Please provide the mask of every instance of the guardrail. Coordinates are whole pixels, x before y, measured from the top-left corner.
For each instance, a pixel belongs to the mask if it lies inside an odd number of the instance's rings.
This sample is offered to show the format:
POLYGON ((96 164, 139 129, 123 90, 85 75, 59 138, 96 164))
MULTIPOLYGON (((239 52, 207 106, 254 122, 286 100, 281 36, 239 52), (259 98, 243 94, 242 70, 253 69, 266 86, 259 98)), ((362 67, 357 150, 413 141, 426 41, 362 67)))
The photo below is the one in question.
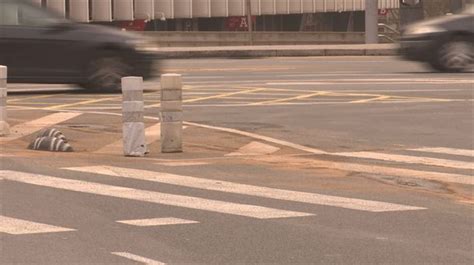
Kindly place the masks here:
POLYGON ((384 23, 379 23, 378 25, 379 29, 379 33, 378 35, 381 40, 383 40, 394 43, 398 41, 399 38, 401 33, 395 28, 388 25, 384 23))

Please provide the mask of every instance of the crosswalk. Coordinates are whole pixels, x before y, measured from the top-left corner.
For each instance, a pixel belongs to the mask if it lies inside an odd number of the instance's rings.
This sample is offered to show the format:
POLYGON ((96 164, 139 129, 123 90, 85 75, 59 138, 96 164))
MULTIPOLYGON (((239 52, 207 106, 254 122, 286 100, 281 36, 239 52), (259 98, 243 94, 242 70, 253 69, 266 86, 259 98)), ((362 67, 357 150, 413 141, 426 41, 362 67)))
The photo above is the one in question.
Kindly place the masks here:
MULTIPOLYGON (((250 139, 247 143, 230 152, 221 154, 229 159, 244 157, 276 155, 275 159, 279 159, 277 156, 283 147, 297 150, 301 152, 330 157, 320 160, 313 158, 311 163, 331 168, 363 173, 376 174, 440 181, 473 185, 472 171, 474 167, 474 150, 445 147, 410 147, 399 149, 383 151, 329 152, 322 150, 265 136, 233 129, 186 122, 185 128, 190 126, 239 135, 250 139), (422 166, 423 170, 412 168, 422 166)), ((60 125, 65 122, 74 124, 73 120, 87 114, 76 112, 60 112, 56 113, 47 113, 42 117, 14 125, 11 129, 12 133, 7 137, 0 137, 0 142, 3 143, 17 140, 23 137, 30 137, 43 128, 60 125)), ((95 146, 87 150, 99 154, 122 154, 122 140, 118 133, 116 139, 104 139, 102 146, 95 146)), ((152 145, 160 141, 160 123, 156 123, 147 127, 145 131, 147 145, 152 145)), ((192 160, 194 161, 164 161, 159 164, 174 167, 208 165, 209 161, 192 160)), ((1 153, 0 157, 7 157, 11 154, 1 153)))
POLYGON ((315 214, 276 209, 260 206, 219 201, 188 196, 171 194, 130 188, 125 187, 108 185, 91 182, 69 179, 54 177, 31 173, 4 170, 0 172, 0 178, 7 180, 45 187, 91 194, 139 201, 200 210, 248 217, 259 219, 266 219, 296 217, 310 216, 315 214))
POLYGON ((380 202, 348 198, 318 194, 292 191, 240 184, 223 181, 218 181, 180 175, 143 170, 116 167, 103 166, 68 168, 65 169, 87 173, 94 173, 116 177, 136 179, 187 187, 205 190, 239 194, 273 199, 307 203, 311 204, 331 206, 363 211, 376 212, 403 211, 408 210, 419 210, 424 208, 380 202))
MULTIPOLYGON (((311 217, 316 216, 318 212, 293 210, 264 206, 260 205, 259 198, 271 199, 275 201, 287 201, 303 204, 323 206, 374 213, 416 211, 425 210, 425 207, 329 195, 264 187, 225 181, 219 181, 198 177, 179 175, 161 172, 111 166, 87 166, 83 167, 73 167, 60 169, 56 176, 52 176, 11 170, 0 170, 0 180, 37 186, 52 189, 75 192, 86 196, 91 195, 163 205, 207 212, 262 220, 311 217), (223 200, 201 198, 197 196, 184 195, 112 185, 98 183, 93 181, 78 180, 69 178, 68 172, 79 172, 86 176, 98 176, 109 179, 131 179, 152 182, 202 190, 223 194, 235 194, 252 198, 252 203, 239 203, 223 200)), ((5 216, 0 216, 0 232, 16 235, 27 234, 68 232, 76 231, 74 227, 64 227, 5 216)), ((200 221, 169 216, 132 219, 121 219, 115 221, 121 224, 140 227, 150 227, 199 224, 200 221)))
MULTIPOLYGON (((50 189, 74 192, 87 196, 91 195, 138 202, 163 205, 196 211, 262 220, 293 218, 311 218, 318 215, 317 210, 312 211, 297 209, 272 207, 260 204, 261 199, 277 202, 288 202, 320 207, 330 207, 342 211, 349 210, 364 213, 390 213, 427 210, 424 206, 397 203, 381 200, 371 200, 314 193, 272 188, 218 180, 201 176, 181 175, 162 172, 164 165, 168 168, 212 166, 213 161, 209 160, 192 159, 186 160, 155 161, 155 165, 160 166, 160 171, 139 169, 132 166, 123 167, 101 164, 86 166, 66 166, 51 175, 0 169, 0 179, 50 189), (119 185, 104 184, 88 180, 73 179, 77 174, 124 183, 128 180, 170 185, 188 189, 195 189, 221 195, 243 196, 250 199, 244 203, 180 194, 173 194, 161 191, 146 190, 119 185)), ((228 133, 237 133, 249 139, 246 143, 232 151, 222 153, 222 159, 246 159, 286 163, 291 159, 297 160, 321 168, 335 169, 344 171, 424 180, 465 185, 473 185, 474 153, 472 149, 415 146, 385 151, 329 152, 246 132, 242 133, 233 129, 227 129, 228 133), (299 156, 289 157, 280 154, 283 148, 289 148, 314 155, 310 157, 299 156)), ((0 216, 0 232, 12 235, 75 232, 77 228, 66 224, 62 227, 33 220, 25 220, 12 216, 0 216)), ((13 126, 15 134, 6 138, 0 138, 4 142, 12 141, 35 133, 43 127, 57 124, 79 118, 81 113, 71 112, 52 113, 37 119, 13 126)), ((133 227, 156 227, 182 225, 198 225, 203 221, 173 216, 142 216, 135 218, 116 219, 116 223, 133 227)), ((121 152, 121 139, 114 139, 91 151, 95 153, 106 154, 121 152)), ((147 144, 153 144, 159 140, 160 123, 156 123, 146 128, 147 144)), ((2 153, 0 157, 8 158, 12 155, 2 153)), ((191 128, 194 123, 187 123, 191 128)))
MULTIPOLYGON (((0 170, 0 180, 37 186, 52 189, 69 191, 87 195, 101 196, 147 203, 151 203, 207 212, 262 220, 275 219, 313 217, 318 215, 317 211, 307 211, 284 209, 259 205, 259 198, 326 207, 344 210, 352 210, 373 213, 418 211, 427 210, 422 206, 394 203, 383 201, 361 199, 265 187, 193 176, 181 175, 135 168, 106 165, 96 165, 94 166, 68 167, 60 168, 54 176, 10 170, 0 170), (232 194, 252 198, 252 203, 240 203, 223 200, 202 198, 197 196, 170 194, 170 193, 119 186, 69 178, 73 172, 86 176, 109 180, 136 180, 152 183, 156 183, 201 190, 221 194, 232 194)), ((391 167, 340 162, 335 162, 312 159, 314 163, 319 164, 323 167, 359 172, 426 179, 472 185, 472 175, 465 175, 448 173, 424 171, 391 167)), ((66 225, 62 227, 33 220, 25 220, 11 216, 0 216, 0 232, 14 235, 52 233, 75 232, 76 228, 66 225)), ((155 217, 151 216, 147 218, 127 219, 115 220, 120 224, 139 227, 155 227, 164 226, 200 224, 201 220, 185 219, 171 216, 163 217, 155 217)), ((465 161, 472 158, 470 151, 466 149, 426 148, 410 148, 412 152, 440 153, 466 157, 465 161)), ((456 166, 456 164, 443 164, 438 166, 456 166)), ((349 155, 357 158, 357 151, 349 155)), ((366 159, 367 155, 363 153, 360 157, 366 159)), ((468 166, 463 166, 458 169, 471 168, 468 166)), ((346 152, 341 156, 348 156, 346 152)), ((341 153, 333 153, 337 156, 341 153)))

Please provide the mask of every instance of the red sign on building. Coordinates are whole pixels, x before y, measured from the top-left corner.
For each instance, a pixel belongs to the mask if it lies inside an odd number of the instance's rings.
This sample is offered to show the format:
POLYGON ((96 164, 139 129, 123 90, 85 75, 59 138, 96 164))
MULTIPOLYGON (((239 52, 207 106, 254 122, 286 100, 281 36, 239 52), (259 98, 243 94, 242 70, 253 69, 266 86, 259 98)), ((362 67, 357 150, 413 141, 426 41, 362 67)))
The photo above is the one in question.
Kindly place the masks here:
MULTIPOLYGON (((225 22, 225 29, 228 31, 244 31, 248 30, 248 24, 247 17, 228 17, 225 22)), ((255 25, 256 21, 256 16, 254 16, 252 17, 253 25, 255 25)))
POLYGON ((147 23, 147 20, 141 19, 140 20, 126 21, 121 21, 119 25, 119 27, 128 31, 144 31, 147 23))
POLYGON ((379 9, 378 14, 381 16, 386 16, 388 13, 388 9, 379 9))

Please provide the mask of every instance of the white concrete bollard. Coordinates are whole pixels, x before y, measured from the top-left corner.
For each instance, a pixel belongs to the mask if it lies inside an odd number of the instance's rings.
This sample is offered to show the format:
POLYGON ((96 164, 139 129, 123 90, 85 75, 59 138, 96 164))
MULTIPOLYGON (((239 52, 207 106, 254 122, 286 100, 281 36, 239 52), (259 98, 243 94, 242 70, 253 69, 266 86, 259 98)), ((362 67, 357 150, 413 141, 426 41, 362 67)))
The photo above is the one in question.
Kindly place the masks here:
POLYGON ((182 77, 178 74, 165 74, 161 76, 161 153, 174 153, 183 151, 182 144, 182 122, 183 118, 182 109, 182 77))
POLYGON ((143 81, 142 77, 124 77, 121 79, 122 85, 122 93, 123 97, 122 102, 123 137, 123 147, 124 155, 127 156, 142 157, 147 153, 147 149, 145 136, 144 113, 143 90, 142 85, 143 81))
POLYGON ((0 64, 0 137, 9 135, 10 132, 10 128, 8 123, 7 122, 7 67, 5 66, 1 66, 0 64))

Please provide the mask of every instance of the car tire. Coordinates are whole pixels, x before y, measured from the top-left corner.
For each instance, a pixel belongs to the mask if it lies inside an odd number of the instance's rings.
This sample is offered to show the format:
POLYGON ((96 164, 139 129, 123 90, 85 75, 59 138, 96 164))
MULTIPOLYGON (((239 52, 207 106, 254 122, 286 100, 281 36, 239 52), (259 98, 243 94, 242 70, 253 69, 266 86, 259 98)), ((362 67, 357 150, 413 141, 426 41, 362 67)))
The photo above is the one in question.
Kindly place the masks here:
POLYGON ((466 70, 474 64, 474 45, 471 41, 460 39, 443 43, 440 47, 437 53, 436 59, 432 63, 431 61, 431 66, 435 69, 439 71, 446 72, 461 72, 466 70))
POLYGON ((106 55, 93 60, 87 65, 85 73, 86 81, 80 85, 88 90, 96 92, 108 92, 106 93, 121 92, 121 77, 127 76, 131 74, 132 67, 123 59, 118 56, 112 55, 106 55))

